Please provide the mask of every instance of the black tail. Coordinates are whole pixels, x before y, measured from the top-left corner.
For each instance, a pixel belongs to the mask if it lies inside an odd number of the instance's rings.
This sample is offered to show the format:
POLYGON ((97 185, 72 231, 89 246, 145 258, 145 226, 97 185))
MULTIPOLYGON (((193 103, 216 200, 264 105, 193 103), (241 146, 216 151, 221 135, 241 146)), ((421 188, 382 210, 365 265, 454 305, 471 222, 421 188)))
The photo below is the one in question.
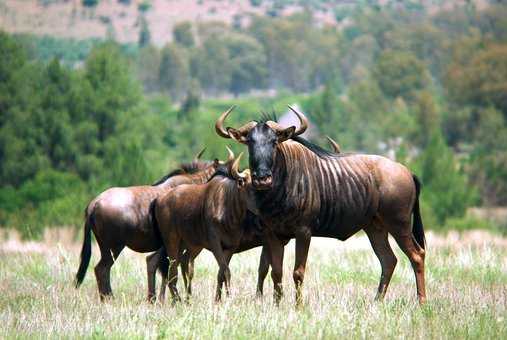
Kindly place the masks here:
POLYGON ((168 277, 169 262, 165 248, 163 242, 155 212, 156 209, 157 199, 154 199, 150 204, 149 211, 150 221, 153 228, 155 232, 156 237, 159 239, 161 244, 162 244, 160 258, 159 262, 158 269, 160 273, 163 277, 168 277))
POLYGON ((416 197, 415 202, 413 208, 413 229, 412 231, 415 239, 420 246, 425 250, 425 242, 426 244, 424 230, 421 216, 420 211, 419 203, 419 199, 421 188, 421 184, 418 178, 412 174, 415 185, 416 191, 416 197))
POLYGON ((85 211, 85 217, 84 238, 81 253, 80 260, 80 264, 75 279, 75 287, 78 288, 82 282, 86 274, 87 269, 90 261, 91 255, 91 229, 94 223, 94 217, 95 209, 93 209, 91 214, 87 216, 87 211, 85 211))

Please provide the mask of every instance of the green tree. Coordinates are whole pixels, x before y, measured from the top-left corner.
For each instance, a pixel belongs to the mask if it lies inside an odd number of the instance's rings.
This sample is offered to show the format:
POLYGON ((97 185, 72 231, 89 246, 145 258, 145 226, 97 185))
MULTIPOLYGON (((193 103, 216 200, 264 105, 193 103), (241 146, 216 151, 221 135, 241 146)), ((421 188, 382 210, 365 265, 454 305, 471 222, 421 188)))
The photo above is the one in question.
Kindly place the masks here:
POLYGON ((150 1, 149 0, 145 0, 138 3, 138 11, 142 13, 144 13, 148 11, 151 7, 152 6, 150 1))
POLYGON ((97 6, 99 1, 100 0, 82 0, 82 2, 83 6, 92 8, 93 7, 97 6))
POLYGON ((188 62, 186 57, 181 49, 175 44, 168 44, 161 50, 161 58, 159 70, 159 83, 161 88, 169 93, 172 98, 179 99, 184 95, 189 84, 190 78, 188 62))
POLYGON ((236 34, 229 35, 224 39, 223 44, 227 47, 230 60, 230 64, 232 69, 231 75, 230 90, 233 94, 237 95, 240 93, 245 92, 253 88, 263 88, 266 82, 267 71, 265 54, 262 45, 252 38, 245 35, 236 34))
POLYGON ((457 103, 463 105, 470 105, 478 107, 486 107, 492 104, 501 111, 507 119, 507 45, 500 45, 494 44, 485 46, 485 48, 476 52, 470 60, 463 63, 458 61, 452 64, 447 72, 446 85, 447 89, 452 100, 457 103))
POLYGON ((13 37, 2 31, 0 31, 0 128, 8 117, 8 113, 12 107, 19 103, 21 99, 18 95, 23 85, 23 79, 18 77, 19 71, 26 63, 26 55, 25 51, 22 47, 13 37))
POLYGON ((263 46, 266 53, 268 72, 268 86, 275 87, 285 87, 300 91, 307 91, 314 86, 326 83, 337 63, 339 34, 333 29, 321 30, 315 27, 312 16, 310 12, 305 12, 288 18, 255 18, 250 26, 249 31, 263 46))
POLYGON ((419 146, 424 147, 428 144, 429 140, 432 136, 427 131, 434 131, 440 128, 440 115, 432 93, 427 91, 422 91, 415 96, 413 105, 413 109, 415 116, 416 123, 418 128, 415 132, 414 139, 415 144, 419 146))
POLYGON ((144 86, 145 92, 153 92, 159 90, 159 74, 161 59, 160 50, 152 45, 149 45, 139 50, 136 61, 137 74, 138 78, 144 86))
POLYGON ((188 90, 185 98, 178 113, 178 119, 188 118, 186 119, 191 118, 192 111, 198 110, 200 105, 201 97, 201 93, 199 85, 195 80, 193 80, 188 90))
POLYGON ((501 112, 492 107, 480 111, 479 119, 478 123, 468 136, 475 135, 475 141, 471 157, 470 166, 473 179, 477 186, 481 191, 483 203, 489 205, 507 205, 507 127, 506 120, 501 112))
POLYGON ((148 22, 144 16, 142 16, 140 20, 141 21, 140 26, 139 38, 138 43, 141 48, 146 46, 150 44, 151 40, 151 34, 149 28, 148 22))
POLYGON ((409 101, 413 96, 415 92, 424 88, 428 85, 429 81, 425 65, 410 52, 391 51, 389 50, 381 53, 377 62, 373 70, 373 75, 382 90, 387 97, 395 98, 399 96, 409 101))
POLYGON ((430 207, 436 218, 439 223, 443 224, 447 218, 454 217, 462 217, 468 207, 477 201, 477 194, 475 188, 471 186, 467 177, 455 159, 453 152, 446 144, 441 132, 434 129, 428 145, 418 160, 420 175, 423 185, 422 196, 425 201, 430 207))
POLYGON ((173 29, 173 33, 174 41, 178 44, 187 48, 189 48, 193 47, 195 43, 193 34, 192 30, 192 26, 190 22, 181 22, 183 23, 176 24, 173 29))
POLYGON ((215 94, 228 90, 230 86, 232 71, 232 66, 230 62, 230 58, 228 48, 222 42, 223 40, 217 36, 213 35, 206 39, 201 47, 194 52, 192 63, 192 73, 199 81, 204 92, 215 94))
POLYGON ((129 68, 126 61, 115 44, 107 43, 93 49, 89 57, 86 61, 84 73, 85 81, 83 85, 81 96, 85 98, 85 103, 83 109, 90 114, 98 126, 98 132, 99 140, 103 142, 116 131, 117 124, 121 115, 135 106, 139 102, 141 94, 140 89, 130 74, 129 68))

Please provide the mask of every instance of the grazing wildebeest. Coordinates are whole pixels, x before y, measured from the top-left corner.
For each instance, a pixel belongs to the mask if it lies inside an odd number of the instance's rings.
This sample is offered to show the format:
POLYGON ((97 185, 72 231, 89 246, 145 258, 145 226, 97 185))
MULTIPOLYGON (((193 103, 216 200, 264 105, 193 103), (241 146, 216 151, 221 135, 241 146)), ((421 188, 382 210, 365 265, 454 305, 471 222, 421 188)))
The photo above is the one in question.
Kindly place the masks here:
MULTIPOLYGON (((242 236, 238 247, 234 253, 239 253, 245 251, 261 246, 263 246, 259 262, 257 288, 256 293, 257 297, 263 296, 263 284, 268 273, 271 261, 267 247, 263 245, 264 241, 262 227, 258 218, 254 213, 247 211, 246 216, 241 225, 242 231, 242 236)), ((188 300, 191 294, 191 286, 194 273, 194 263, 195 259, 199 254, 203 248, 195 247, 192 252, 186 251, 180 259, 185 288, 188 300)), ((335 153, 340 153, 340 147, 337 142, 332 139, 328 136, 326 137, 335 153)), ((289 239, 282 240, 284 247, 289 241, 289 239)), ((163 271, 164 281, 165 283, 167 274, 163 271)), ((150 214, 154 214, 153 205, 152 205, 150 214)), ((255 210, 255 207, 250 206, 249 209, 255 210)))
MULTIPOLYGON (((102 300, 106 297, 112 295, 110 280, 110 268, 125 246, 137 252, 157 252, 147 257, 148 298, 151 302, 155 296, 155 279, 157 266, 161 265, 165 259, 161 257, 161 249, 162 244, 159 236, 153 228, 149 216, 149 206, 154 199, 163 193, 179 185, 186 183, 205 183, 216 171, 220 165, 219 161, 209 162, 197 161, 201 153, 189 164, 183 164, 181 168, 170 173, 152 185, 110 188, 103 192, 89 203, 85 212, 84 240, 81 252, 81 261, 75 280, 76 288, 80 285, 84 279, 91 255, 91 231, 93 231, 101 252, 101 258, 95 269, 95 273, 100 296, 102 300)), ((160 292, 163 298, 165 285, 160 292)))
POLYGON ((383 299, 397 261, 388 241, 388 233, 392 235, 411 263, 414 270, 419 302, 423 303, 426 299, 424 274, 425 240, 419 205, 420 184, 417 178, 403 165, 381 156, 360 154, 337 154, 328 152, 298 136, 308 127, 307 117, 290 107, 302 124, 297 130, 295 126, 284 128, 272 120, 252 121, 237 129, 230 127, 224 128, 223 124, 233 107, 220 115, 216 123, 216 133, 225 138, 231 138, 248 146, 250 167, 258 216, 266 227, 266 241, 271 253, 272 276, 275 290, 275 301, 279 301, 282 295, 281 285, 283 257, 283 246, 279 239, 296 237, 296 259, 293 274, 296 290, 296 302, 301 302, 301 291, 311 236, 330 237, 345 240, 361 229, 365 231, 381 264, 382 272, 376 298, 383 299), (413 227, 410 222, 413 214, 413 227))
POLYGON ((249 175, 247 170, 239 174, 238 170, 241 154, 228 168, 225 172, 217 172, 206 184, 194 185, 182 185, 177 187, 156 199, 152 205, 153 219, 161 235, 170 262, 169 269, 168 285, 174 302, 181 300, 177 289, 177 268, 179 261, 180 248, 184 246, 192 259, 204 248, 211 250, 219 265, 219 270, 217 278, 217 287, 215 300, 220 302, 222 286, 225 281, 227 295, 229 295, 230 278, 229 261, 238 248, 243 234, 242 222, 244 221, 247 211, 247 204, 249 175))

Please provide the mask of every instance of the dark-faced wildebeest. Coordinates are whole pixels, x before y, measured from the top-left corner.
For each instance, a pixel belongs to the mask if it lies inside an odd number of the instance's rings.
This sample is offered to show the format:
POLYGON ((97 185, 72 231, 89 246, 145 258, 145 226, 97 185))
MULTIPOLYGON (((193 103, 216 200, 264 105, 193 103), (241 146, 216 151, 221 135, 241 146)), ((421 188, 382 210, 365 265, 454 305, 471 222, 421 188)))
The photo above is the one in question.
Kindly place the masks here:
POLYGON ((231 138, 248 146, 252 184, 255 189, 254 196, 259 218, 266 227, 266 241, 271 253, 272 276, 275 290, 275 301, 279 301, 282 295, 283 245, 279 238, 296 238, 296 259, 293 274, 296 290, 296 302, 301 302, 301 286, 303 282, 311 236, 330 237, 345 240, 363 228, 381 264, 382 272, 376 298, 381 300, 385 294, 397 261, 388 241, 388 233, 392 235, 411 263, 414 270, 419 302, 423 303, 426 299, 424 274, 425 240, 419 205, 420 184, 417 178, 403 165, 381 156, 360 154, 337 154, 328 152, 298 136, 305 131, 308 125, 306 117, 293 108, 289 107, 299 118, 302 126, 284 128, 272 120, 252 121, 238 129, 222 126, 233 107, 220 115, 216 123, 216 133, 225 138, 231 138), (413 214, 413 227, 410 221, 413 214))
MULTIPOLYGON (((263 294, 263 285, 269 270, 271 259, 269 255, 267 247, 263 245, 264 239, 262 227, 257 216, 250 211, 247 211, 246 216, 241 225, 242 231, 242 236, 238 247, 234 253, 238 253, 258 247, 263 246, 258 267, 258 275, 256 295, 260 298, 263 294)), ((194 264, 195 258, 199 255, 203 248, 201 247, 193 247, 192 251, 186 251, 184 256, 179 260, 184 262, 181 267, 185 285, 187 299, 190 298, 192 281, 194 273, 194 264)), ((325 136, 335 153, 340 153, 340 147, 337 142, 328 136, 325 136)), ((150 208, 153 220, 157 221, 154 212, 154 203, 150 208)), ((288 243, 289 239, 282 240, 284 246, 288 243)), ((255 211, 255 207, 250 205, 248 208, 255 211)), ((227 176, 227 173, 220 175, 227 176)), ((179 210, 180 213, 185 210, 179 210)), ((164 277, 164 282, 166 281, 166 277, 164 277)), ((246 182, 250 185, 250 181, 246 182)))
POLYGON ((242 223, 247 213, 247 204, 249 175, 247 170, 239 174, 238 170, 241 154, 225 172, 217 172, 214 177, 205 184, 183 185, 177 187, 156 199, 152 205, 152 210, 154 214, 154 223, 159 229, 169 260, 169 270, 168 285, 174 302, 181 301, 177 288, 177 268, 179 261, 180 247, 184 246, 192 259, 204 248, 211 250, 219 265, 215 300, 220 302, 222 286, 225 281, 227 295, 229 295, 230 277, 229 262, 232 256, 238 250, 243 233, 242 223))
MULTIPOLYGON (((103 192, 89 203, 85 212, 84 240, 81 252, 81 259, 75 282, 77 287, 82 283, 91 257, 91 231, 93 231, 101 252, 101 259, 95 268, 95 272, 99 293, 102 300, 106 297, 112 295, 110 280, 110 270, 114 262, 125 246, 137 252, 157 252, 147 257, 148 298, 151 302, 155 296, 155 279, 157 266, 161 265, 165 259, 161 257, 161 240, 152 225, 149 216, 149 207, 151 202, 160 195, 179 185, 187 183, 204 183, 208 181, 220 166, 220 161, 208 162, 197 161, 202 151, 192 163, 182 165, 180 169, 173 171, 152 185, 110 188, 103 192)), ((165 285, 161 289, 161 297, 163 297, 165 285)), ((233 162, 231 156, 229 161, 233 162)))

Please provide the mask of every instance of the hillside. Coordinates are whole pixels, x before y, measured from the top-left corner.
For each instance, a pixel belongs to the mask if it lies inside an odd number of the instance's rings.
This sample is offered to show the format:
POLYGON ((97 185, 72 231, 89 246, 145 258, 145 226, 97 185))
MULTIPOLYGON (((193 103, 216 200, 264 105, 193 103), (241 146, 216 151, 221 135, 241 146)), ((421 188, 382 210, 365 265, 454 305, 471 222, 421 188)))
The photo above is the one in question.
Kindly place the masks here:
MULTIPOLYGON (((87 7, 82 4, 87 1, 77 0, 0 0, 0 29, 13 33, 29 33, 79 39, 90 38, 103 38, 110 36, 122 43, 138 41, 140 28, 140 17, 145 16, 151 35, 151 41, 156 45, 161 46, 171 40, 173 25, 183 21, 189 21, 194 23, 218 21, 241 26, 247 25, 252 15, 287 16, 305 9, 312 10, 316 22, 322 25, 335 24, 346 19, 352 7, 378 2, 379 6, 401 6, 397 1, 383 0, 378 1, 322 0, 305 1, 287 0, 270 1, 236 0, 187 0, 183 1, 171 0, 98 0, 96 7, 87 7)), ((417 8, 425 8, 432 12, 465 3, 465 1, 442 1, 407 1, 402 5, 417 8)), ((475 0, 477 7, 485 6, 486 0, 475 0)))
MULTIPOLYGON (((182 1, 166 0, 154 0, 149 2, 150 6, 145 12, 141 11, 142 1, 132 1, 128 4, 113 0, 100 1, 94 9, 83 6, 81 0, 29 0, 25 1, 11 0, 2 0, 0 4, 0 28, 10 32, 33 33, 37 34, 80 39, 98 37, 105 37, 110 33, 118 42, 134 42, 138 40, 140 25, 140 16, 144 15, 148 23, 153 42, 157 45, 162 45, 171 39, 172 27, 179 22, 186 21, 197 23, 201 22, 218 21, 231 24, 235 21, 246 24, 250 15, 264 15, 271 7, 270 2, 266 1, 258 6, 253 6, 251 1, 213 1, 191 0, 182 1)), ((314 12, 319 21, 325 23, 335 23, 333 12, 325 7, 314 12)), ((303 10, 300 5, 289 5, 284 7, 277 14, 284 16, 303 10)))

